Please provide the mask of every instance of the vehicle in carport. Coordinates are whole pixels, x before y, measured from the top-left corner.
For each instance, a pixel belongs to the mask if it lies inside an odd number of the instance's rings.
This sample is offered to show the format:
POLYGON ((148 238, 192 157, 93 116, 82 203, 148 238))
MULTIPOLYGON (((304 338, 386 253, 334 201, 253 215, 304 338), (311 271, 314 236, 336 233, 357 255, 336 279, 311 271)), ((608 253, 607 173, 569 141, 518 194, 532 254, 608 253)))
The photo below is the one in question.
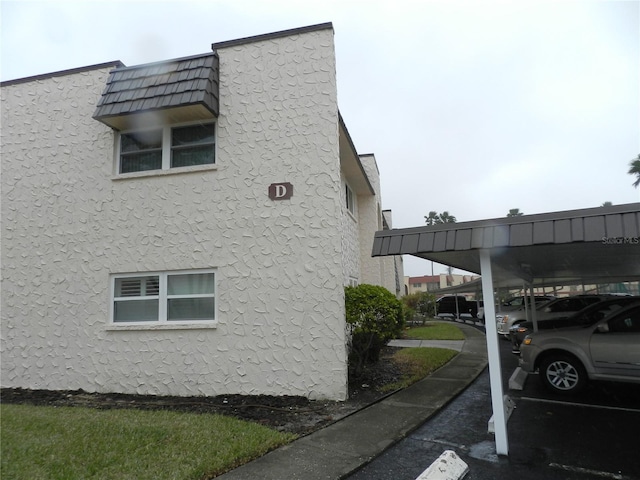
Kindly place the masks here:
MULTIPOLYGON (((501 303, 500 311, 505 312, 514 311, 519 310, 524 308, 526 302, 530 302, 530 296, 517 296, 505 301, 501 303)), ((556 296, 544 295, 542 296, 534 296, 534 302, 538 305, 546 303, 556 299, 556 296)))
POLYGON ((477 310, 477 305, 475 301, 468 301, 465 296, 451 295, 446 295, 436 300, 436 305, 437 317, 442 318, 463 318, 465 317, 470 318, 475 317, 477 310))
MULTIPOLYGON (((525 298, 525 296, 515 296, 501 303, 499 307, 496 309, 497 315, 501 315, 507 312, 521 311, 525 312, 528 308, 525 308, 525 301, 530 305, 530 297, 525 298)), ((537 308, 555 299, 555 296, 545 295, 540 296, 535 296, 534 299, 536 307, 537 308)), ((484 322, 484 309, 482 304, 478 310, 477 318, 478 318, 484 322)))
MULTIPOLYGON (((540 306, 536 302, 536 315, 538 320, 565 317, 577 312, 590 305, 598 302, 608 297, 601 295, 574 295, 569 297, 558 298, 545 303, 540 306)), ((497 329, 504 339, 508 340, 510 335, 510 329, 515 325, 531 320, 530 308, 528 311, 523 310, 496 315, 497 329)))
POLYGON ((584 389, 590 380, 601 380, 640 383, 640 302, 619 310, 592 325, 570 327, 562 329, 540 331, 527 336, 521 346, 519 363, 522 369, 529 373, 539 372, 540 379, 546 388, 556 393, 567 394, 577 393, 584 389))
MULTIPOLYGON (((542 330, 564 328, 574 326, 588 326, 604 318, 619 309, 634 303, 640 302, 640 296, 613 296, 607 299, 589 306, 572 315, 558 318, 542 318, 537 321, 538 330, 542 330)), ((526 336, 534 331, 533 322, 529 321, 512 326, 509 331, 509 334, 512 345, 512 352, 518 354, 520 346, 526 336)))

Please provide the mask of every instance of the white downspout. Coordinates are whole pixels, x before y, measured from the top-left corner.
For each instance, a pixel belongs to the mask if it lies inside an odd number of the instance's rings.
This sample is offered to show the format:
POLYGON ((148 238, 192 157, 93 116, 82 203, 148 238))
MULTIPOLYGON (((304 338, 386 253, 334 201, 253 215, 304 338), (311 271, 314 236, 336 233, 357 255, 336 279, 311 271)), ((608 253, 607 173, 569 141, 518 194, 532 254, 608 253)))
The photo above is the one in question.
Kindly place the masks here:
POLYGON ((508 456, 508 443, 505 406, 502 379, 497 327, 496 325, 494 295, 490 250, 481 249, 479 253, 483 299, 485 307, 485 321, 488 355, 491 393, 496 447, 496 454, 508 456))

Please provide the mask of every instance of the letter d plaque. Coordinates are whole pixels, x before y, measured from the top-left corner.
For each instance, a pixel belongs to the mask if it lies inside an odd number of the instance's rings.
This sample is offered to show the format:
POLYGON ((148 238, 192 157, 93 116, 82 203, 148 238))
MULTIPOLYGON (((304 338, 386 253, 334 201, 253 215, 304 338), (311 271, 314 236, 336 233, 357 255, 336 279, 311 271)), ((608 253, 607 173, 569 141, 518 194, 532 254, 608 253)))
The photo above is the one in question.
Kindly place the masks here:
POLYGON ((293 194, 293 185, 287 181, 282 183, 275 183, 270 185, 268 190, 269 198, 273 200, 283 200, 291 198, 293 194))

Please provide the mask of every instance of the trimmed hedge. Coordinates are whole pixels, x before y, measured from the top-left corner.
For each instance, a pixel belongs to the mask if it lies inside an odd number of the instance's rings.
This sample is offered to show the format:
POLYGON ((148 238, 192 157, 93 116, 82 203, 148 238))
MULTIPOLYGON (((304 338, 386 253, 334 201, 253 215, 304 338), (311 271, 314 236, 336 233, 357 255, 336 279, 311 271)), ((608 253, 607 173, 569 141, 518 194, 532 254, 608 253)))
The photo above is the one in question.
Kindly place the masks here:
POLYGON ((345 287, 346 322, 350 330, 351 337, 349 361, 349 371, 351 376, 360 376, 366 364, 378 362, 381 350, 391 338, 395 338, 402 332, 404 325, 404 318, 403 305, 393 294, 383 287, 369 284, 362 284, 355 287, 345 287))

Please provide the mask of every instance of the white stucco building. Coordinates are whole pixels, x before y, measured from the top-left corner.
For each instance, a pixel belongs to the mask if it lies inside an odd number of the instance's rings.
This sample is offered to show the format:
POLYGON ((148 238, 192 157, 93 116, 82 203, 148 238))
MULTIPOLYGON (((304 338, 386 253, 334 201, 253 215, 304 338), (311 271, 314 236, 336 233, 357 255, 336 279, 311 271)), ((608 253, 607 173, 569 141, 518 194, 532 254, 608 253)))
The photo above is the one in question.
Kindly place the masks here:
POLYGON ((129 68, 116 62, 2 82, 2 220, 1 387, 169 395, 271 394, 343 400, 347 394, 347 359, 343 286, 362 282, 383 285, 399 296, 403 279, 401 257, 371 258, 374 233, 390 223, 389 211, 383 214, 376 158, 357 153, 338 110, 333 25, 323 24, 211 45, 212 53, 129 68))

